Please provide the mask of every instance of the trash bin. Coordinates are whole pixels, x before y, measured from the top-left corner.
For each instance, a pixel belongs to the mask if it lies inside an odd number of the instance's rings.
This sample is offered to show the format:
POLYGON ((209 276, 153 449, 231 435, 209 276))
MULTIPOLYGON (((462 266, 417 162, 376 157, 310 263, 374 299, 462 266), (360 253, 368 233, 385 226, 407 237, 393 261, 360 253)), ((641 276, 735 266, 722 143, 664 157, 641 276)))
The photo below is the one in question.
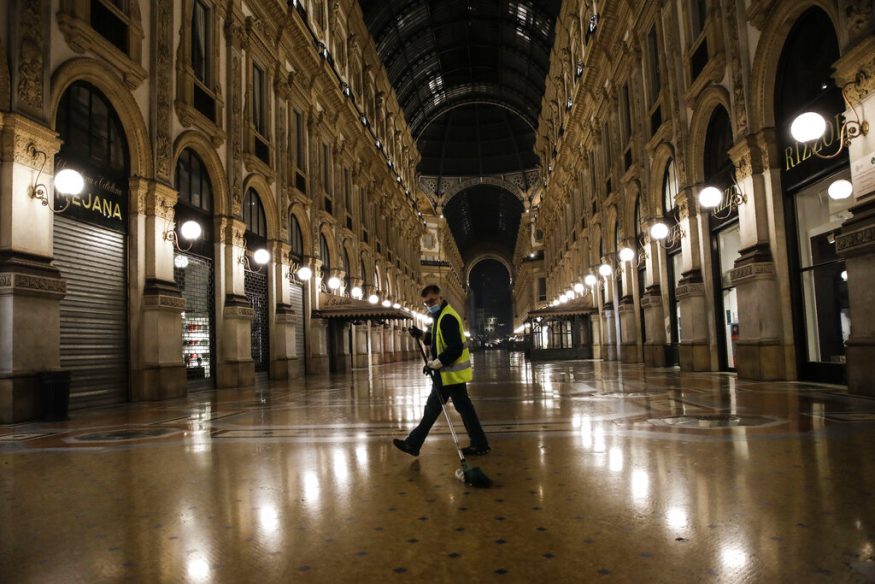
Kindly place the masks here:
POLYGON ((38 373, 38 381, 43 404, 43 419, 49 421, 60 421, 68 419, 71 375, 69 371, 54 371, 38 373))

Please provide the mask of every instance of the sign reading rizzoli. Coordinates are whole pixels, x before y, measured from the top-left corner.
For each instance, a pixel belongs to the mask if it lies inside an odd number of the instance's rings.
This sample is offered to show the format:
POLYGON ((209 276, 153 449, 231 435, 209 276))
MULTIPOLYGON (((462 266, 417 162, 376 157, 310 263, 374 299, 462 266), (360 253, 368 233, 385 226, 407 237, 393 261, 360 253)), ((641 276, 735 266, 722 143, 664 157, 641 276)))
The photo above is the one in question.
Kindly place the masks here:
MULTIPOLYGON (((71 197, 70 205, 63 214, 84 222, 93 224, 116 231, 125 232, 127 228, 127 209, 128 189, 127 185, 118 179, 103 176, 91 169, 71 164, 67 166, 77 169, 83 176, 85 186, 81 194, 77 197, 71 197)), ((56 208, 62 208, 67 203, 61 195, 56 194, 56 208)), ((64 160, 58 159, 55 166, 55 173, 65 167, 64 160)))

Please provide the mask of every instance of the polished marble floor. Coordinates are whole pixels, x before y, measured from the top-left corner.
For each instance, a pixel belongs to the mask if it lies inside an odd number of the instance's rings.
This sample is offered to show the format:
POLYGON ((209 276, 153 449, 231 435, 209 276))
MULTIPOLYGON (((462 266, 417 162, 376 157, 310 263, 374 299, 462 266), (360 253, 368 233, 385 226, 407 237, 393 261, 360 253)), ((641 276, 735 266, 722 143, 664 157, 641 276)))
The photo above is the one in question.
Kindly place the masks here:
POLYGON ((497 351, 476 354, 472 395, 494 451, 475 461, 496 483, 490 490, 471 489, 455 480, 456 459, 445 423, 439 420, 418 459, 402 454, 390 444, 417 423, 429 389, 415 362, 385 365, 343 376, 312 377, 292 384, 194 393, 184 400, 73 412, 71 421, 0 426, 0 583, 196 582, 734 582, 875 582, 875 400, 850 396, 840 386, 743 382, 727 374, 691 374, 590 361, 529 364, 520 355, 497 351))

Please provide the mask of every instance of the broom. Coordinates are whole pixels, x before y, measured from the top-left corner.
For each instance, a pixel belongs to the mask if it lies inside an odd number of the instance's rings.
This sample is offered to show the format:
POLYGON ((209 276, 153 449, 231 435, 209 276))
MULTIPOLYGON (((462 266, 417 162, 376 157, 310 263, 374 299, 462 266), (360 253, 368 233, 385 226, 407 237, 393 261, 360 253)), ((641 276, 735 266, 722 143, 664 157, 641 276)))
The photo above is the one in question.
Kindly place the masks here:
POLYGON ((455 472, 456 478, 468 485, 477 488, 488 488, 492 486, 492 480, 478 467, 471 467, 466 460, 459 444, 457 436, 447 410, 440 389, 440 381, 438 376, 438 372, 427 368, 428 360, 426 353, 421 340, 417 339, 417 343, 425 363, 427 374, 432 378, 432 391, 436 392, 443 412, 449 428, 459 457, 461 462, 461 468, 455 472))

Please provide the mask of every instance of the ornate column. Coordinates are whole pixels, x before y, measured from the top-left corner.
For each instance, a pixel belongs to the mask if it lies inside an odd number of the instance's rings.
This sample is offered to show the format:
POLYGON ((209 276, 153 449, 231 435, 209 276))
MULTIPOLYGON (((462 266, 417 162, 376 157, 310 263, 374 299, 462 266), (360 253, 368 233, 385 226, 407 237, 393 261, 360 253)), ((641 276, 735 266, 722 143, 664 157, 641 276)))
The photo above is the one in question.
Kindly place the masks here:
MULTIPOLYGON (((326 319, 311 317, 310 322, 310 332, 308 349, 309 353, 308 372, 315 374, 329 373, 328 344, 328 324, 326 319)), ((322 260, 314 258, 312 262, 313 277, 311 279, 309 288, 311 301, 310 306, 318 310, 322 304, 321 296, 322 282, 322 260)))
POLYGON ((222 341, 218 356, 217 387, 234 387, 247 386, 254 383, 255 365, 251 355, 251 329, 254 312, 250 302, 245 295, 244 266, 240 261, 245 252, 244 243, 245 223, 237 219, 226 217, 217 217, 215 221, 221 265, 217 264, 216 274, 224 274, 224 296, 220 301, 221 306, 217 306, 217 327, 221 334, 222 341))
POLYGON ((267 246, 271 254, 271 261, 268 265, 268 269, 273 269, 274 277, 273 295, 275 299, 275 315, 273 325, 270 329, 271 335, 271 344, 270 379, 283 380, 293 379, 299 375, 300 368, 296 351, 296 324, 302 316, 295 313, 290 304, 289 282, 291 267, 289 260, 290 244, 280 241, 270 241, 267 246))
POLYGON ((783 334, 782 304, 775 301, 782 297, 770 244, 769 227, 769 179, 765 175, 769 162, 768 148, 774 149, 774 132, 769 130, 768 135, 748 136, 729 152, 736 169, 736 180, 746 202, 738 206, 740 242, 740 256, 735 262, 731 275, 732 282, 736 287, 739 322, 739 338, 736 344, 735 359, 739 377, 762 380, 786 379, 795 376, 793 341, 783 334))
POLYGON ((35 418, 42 414, 42 406, 39 400, 36 373, 60 369, 60 301, 66 293, 66 285, 59 271, 51 264, 53 215, 49 207, 30 197, 30 190, 38 181, 46 186, 48 196, 52 197, 53 162, 60 145, 56 134, 48 128, 22 116, 7 113, 0 115, 0 217, 4 217, 0 229, 0 423, 12 423, 35 418))
MULTIPOLYGON (((870 127, 868 135, 854 138, 849 148, 855 203, 851 210, 854 216, 843 224, 842 232, 836 239, 836 251, 845 259, 848 276, 847 282, 851 317, 851 333, 846 343, 847 374, 849 391, 856 394, 875 395, 872 379, 875 374, 875 131, 870 127)), ((873 30, 871 8, 868 3, 846 0, 846 13, 848 17, 848 34, 852 45, 837 62, 835 78, 839 85, 848 87, 848 98, 860 113, 860 120, 875 121, 875 37, 873 30)), ((846 112, 846 119, 854 119, 852 112, 846 112)))
POLYGON ((604 294, 601 313, 602 317, 601 329, 602 333, 602 358, 609 361, 614 361, 618 359, 618 341, 616 337, 617 326, 616 328, 617 308, 614 302, 615 283, 613 274, 607 278, 599 277, 598 287, 604 294))
POLYGON ((644 313, 644 321, 646 338, 643 349, 644 361, 645 365, 653 367, 664 367, 666 363, 666 347, 667 341, 666 328, 666 318, 662 295, 660 266, 664 265, 666 258, 665 251, 654 241, 648 240, 645 247, 646 253, 646 272, 645 289, 642 294, 640 302, 644 313))
POLYGON ((632 262, 621 262, 619 266, 624 284, 623 289, 625 293, 619 300, 620 350, 620 359, 622 363, 640 363, 638 324, 638 312, 636 308, 635 299, 639 293, 635 267, 632 262))
POLYGON ((383 363, 388 363, 396 361, 396 353, 394 331, 394 325, 390 323, 383 324, 383 363))
POLYGON ((371 321, 369 328, 371 347, 371 363, 375 365, 385 363, 383 352, 383 325, 376 324, 371 321))
POLYGON ((131 246, 130 268, 131 278, 130 318, 132 322, 131 349, 131 400, 158 400, 186 395, 186 374, 182 356, 181 316, 185 303, 174 280, 174 243, 164 235, 174 228, 174 209, 178 196, 177 191, 164 183, 134 177, 130 183, 131 208, 138 212, 129 219, 131 246))
MULTIPOLYGON (((692 189, 688 188, 681 192, 677 198, 680 209, 680 225, 685 235, 682 239, 683 272, 675 292, 680 308, 680 319, 679 360, 681 369, 691 371, 708 371, 713 369, 712 356, 717 351, 712 351, 710 337, 709 324, 713 319, 708 309, 700 258, 701 258, 700 219, 690 201, 692 189)), ((704 228, 707 233, 707 223, 704 228)))

